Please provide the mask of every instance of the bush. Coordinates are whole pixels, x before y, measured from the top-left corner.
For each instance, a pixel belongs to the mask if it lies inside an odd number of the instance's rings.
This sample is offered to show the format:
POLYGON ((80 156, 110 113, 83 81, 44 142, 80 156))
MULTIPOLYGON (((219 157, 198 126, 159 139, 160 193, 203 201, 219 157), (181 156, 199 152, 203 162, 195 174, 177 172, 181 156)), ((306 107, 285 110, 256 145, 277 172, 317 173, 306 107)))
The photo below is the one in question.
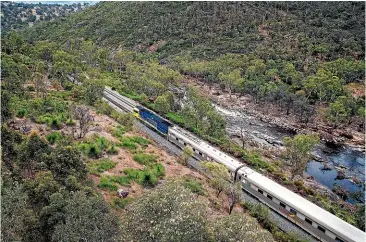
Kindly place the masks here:
POLYGON ((98 186, 100 188, 104 190, 115 191, 117 191, 118 187, 107 177, 102 177, 98 186))
POLYGON ((62 126, 62 120, 61 122, 60 118, 56 117, 53 117, 51 124, 51 127, 54 129, 60 129, 62 126))
POLYGON ((16 116, 20 118, 23 118, 25 116, 26 112, 27 111, 23 108, 22 108, 19 110, 18 111, 16 116))
POLYGON ((131 137, 130 140, 142 146, 143 147, 147 147, 148 145, 148 144, 152 143, 148 140, 143 138, 144 137, 137 136, 133 136, 135 137, 131 137))
POLYGON ((123 139, 121 141, 120 146, 121 146, 130 150, 136 150, 138 147, 134 142, 127 138, 123 137, 123 139))
POLYGON ((118 138, 122 138, 123 134, 127 133, 126 132, 125 128, 123 126, 119 125, 117 127, 113 128, 113 131, 112 132, 114 136, 118 138))
POLYGON ((157 159, 158 158, 154 155, 146 154, 142 153, 138 153, 140 154, 136 154, 133 156, 133 160, 134 160, 140 164, 143 165, 149 165, 153 163, 156 163, 157 159))
POLYGON ((35 90, 34 86, 27 86, 27 90, 31 92, 34 92, 35 90))
POLYGON ((118 152, 117 148, 116 148, 115 144, 111 144, 113 145, 109 145, 106 150, 108 154, 117 154, 118 152))
POLYGON ((128 198, 116 198, 112 200, 111 206, 116 209, 124 209, 126 206, 127 205, 133 201, 133 198, 126 197, 128 198))
POLYGON ((98 145, 94 143, 90 143, 92 144, 89 144, 88 154, 90 157, 99 158, 102 152, 102 151, 98 145))
POLYGON ((63 137, 61 133, 57 132, 54 132, 46 136, 46 138, 50 144, 54 144, 57 141, 62 139, 63 137))
POLYGON ((103 172, 111 169, 115 167, 116 165, 116 163, 108 159, 100 159, 102 160, 92 161, 88 164, 89 172, 92 174, 99 174, 103 172))
POLYGON ((201 183, 197 181, 187 177, 185 177, 183 183, 184 187, 190 190, 190 191, 199 195, 204 195, 203 188, 201 183))
POLYGON ((156 185, 158 183, 158 179, 164 176, 165 175, 165 171, 164 167, 160 164, 156 164, 152 166, 144 168, 144 170, 140 170, 136 169, 128 168, 123 171, 127 176, 128 179, 137 182, 138 184, 151 187, 156 185))

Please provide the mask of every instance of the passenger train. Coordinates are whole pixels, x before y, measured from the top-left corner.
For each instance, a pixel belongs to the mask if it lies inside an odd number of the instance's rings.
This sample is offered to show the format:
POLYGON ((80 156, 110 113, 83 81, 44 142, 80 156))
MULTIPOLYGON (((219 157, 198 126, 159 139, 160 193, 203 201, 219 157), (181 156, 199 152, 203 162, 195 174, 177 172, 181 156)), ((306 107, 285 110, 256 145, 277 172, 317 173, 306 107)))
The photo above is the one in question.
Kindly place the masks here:
POLYGON ((308 232, 321 241, 342 242, 366 242, 366 234, 362 231, 293 192, 244 165, 236 159, 224 153, 193 135, 185 130, 173 124, 147 108, 137 105, 134 109, 134 115, 143 122, 163 135, 171 142, 183 149, 184 147, 189 146, 193 149, 195 158, 202 160, 214 161, 222 164, 226 166, 232 174, 234 179, 240 181, 244 190, 257 198, 262 202, 308 232))

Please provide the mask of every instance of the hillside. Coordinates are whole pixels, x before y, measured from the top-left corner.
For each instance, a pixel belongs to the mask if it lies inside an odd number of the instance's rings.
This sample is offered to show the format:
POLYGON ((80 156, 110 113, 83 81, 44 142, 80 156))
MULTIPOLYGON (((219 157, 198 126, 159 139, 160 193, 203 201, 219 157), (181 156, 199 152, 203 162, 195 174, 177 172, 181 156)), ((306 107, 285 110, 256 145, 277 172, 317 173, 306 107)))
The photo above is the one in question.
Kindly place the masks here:
POLYGON ((64 17, 71 13, 75 12, 80 11, 85 8, 88 4, 78 3, 67 5, 68 4, 59 5, 61 4, 36 3, 1 1, 1 29, 3 34, 7 33, 8 31, 21 29, 30 26, 32 26, 37 23, 45 21, 53 21, 59 17, 64 17))
POLYGON ((344 2, 336 4, 329 2, 295 2, 291 3, 257 2, 158 2, 151 3, 142 2, 103 2, 65 20, 45 23, 25 32, 30 40, 50 40, 65 41, 71 38, 79 38, 90 39, 101 45, 112 46, 124 45, 130 47, 143 49, 160 40, 166 41, 165 46, 159 50, 159 55, 163 57, 189 50, 201 58, 226 53, 247 53, 254 52, 266 56, 274 55, 285 59, 294 60, 303 57, 309 52, 316 52, 322 54, 325 59, 334 59, 338 57, 350 56, 360 58, 364 57, 364 12, 365 2, 344 2))
POLYGON ((239 160, 248 166, 364 231, 364 180, 348 175, 348 167, 330 167, 330 163, 319 163, 321 171, 336 172, 338 181, 353 182, 361 192, 355 192, 341 186, 325 188, 313 177, 304 173, 313 157, 312 152, 318 143, 344 146, 352 144, 364 147, 365 84, 364 37, 364 3, 360 2, 293 2, 101 2, 82 11, 3 35, 1 49, 1 105, 2 133, 2 175, 4 182, 2 216, 11 220, 1 228, 8 241, 58 241, 62 238, 69 241, 211 241, 243 240, 248 241, 261 241, 260 236, 281 242, 301 241, 300 236, 281 232, 265 208, 240 200, 242 189, 235 184, 224 166, 213 162, 205 163, 207 174, 193 170, 187 162, 193 151, 188 147, 182 152, 167 147, 164 151, 160 143, 144 132, 136 122, 133 115, 117 113, 103 99, 103 89, 107 86, 151 109, 239 160), (238 121, 239 131, 235 137, 229 133, 232 124, 217 106, 254 114, 255 118, 238 115, 252 126, 258 125, 258 134, 267 134, 268 126, 292 137, 282 137, 272 143, 280 144, 272 149, 264 147, 238 121), (129 192, 128 199, 117 197, 118 188, 129 192), (226 217, 233 207, 235 214, 226 217), (13 202, 20 205, 13 210, 13 202), (237 228, 246 221, 246 227, 237 228), (351 197, 355 204, 347 202, 351 197))

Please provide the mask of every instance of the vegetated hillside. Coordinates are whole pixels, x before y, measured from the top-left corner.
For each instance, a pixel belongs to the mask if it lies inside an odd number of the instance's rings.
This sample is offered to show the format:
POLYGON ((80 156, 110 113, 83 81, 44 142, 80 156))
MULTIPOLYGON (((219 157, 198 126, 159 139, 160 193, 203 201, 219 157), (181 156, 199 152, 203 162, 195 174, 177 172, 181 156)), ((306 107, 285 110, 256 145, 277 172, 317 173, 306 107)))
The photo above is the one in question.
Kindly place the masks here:
POLYGON ((69 14, 75 12, 79 11, 85 8, 88 4, 76 3, 68 5, 66 4, 62 5, 58 4, 33 3, 15 2, 5 1, 1 3, 1 29, 3 34, 11 30, 25 28, 23 27, 32 26, 36 23, 44 21, 52 21, 59 17, 64 17, 69 14))
POLYGON ((295 60, 309 52, 320 53, 324 59, 333 59, 337 57, 352 56, 362 58, 364 54, 364 12, 365 2, 344 2, 335 4, 331 2, 289 2, 283 3, 265 2, 122 2, 103 2, 87 10, 63 20, 45 23, 25 32, 31 40, 42 40, 47 39, 60 41, 65 41, 71 38, 83 37, 104 45, 118 45, 123 44, 129 47, 144 48, 160 40, 166 41, 165 46, 160 49, 161 57, 187 50, 191 50, 199 58, 230 52, 239 53, 248 53, 255 51, 262 56, 276 56, 283 58, 295 60))

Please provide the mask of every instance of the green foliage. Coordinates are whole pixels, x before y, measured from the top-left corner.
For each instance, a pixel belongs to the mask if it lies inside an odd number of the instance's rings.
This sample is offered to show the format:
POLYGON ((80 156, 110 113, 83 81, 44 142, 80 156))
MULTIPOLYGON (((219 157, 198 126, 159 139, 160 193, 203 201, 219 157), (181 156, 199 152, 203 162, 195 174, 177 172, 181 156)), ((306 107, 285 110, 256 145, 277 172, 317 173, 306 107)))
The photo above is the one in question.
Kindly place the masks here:
POLYGON ((52 132, 52 133, 46 136, 46 138, 50 144, 55 144, 55 143, 63 138, 62 134, 59 132, 52 132))
POLYGON ((64 220, 55 226, 55 230, 53 234, 52 239, 56 241, 79 241, 84 239, 90 241, 94 240, 99 241, 117 241, 118 237, 117 236, 119 231, 117 218, 111 213, 109 208, 101 196, 88 196, 83 192, 75 192, 67 202, 65 209, 65 216, 64 220))
POLYGON ((190 191, 199 195, 204 195, 204 193, 202 183, 201 183, 195 179, 193 179, 189 177, 184 177, 183 182, 184 187, 190 190, 190 191))
POLYGON ((93 174, 97 175, 103 173, 103 172, 111 169, 115 167, 116 165, 116 163, 108 159, 103 159, 99 160, 93 160, 88 163, 88 168, 90 173, 93 174))
POLYGON ((319 143, 319 137, 314 134, 305 135, 303 134, 299 134, 292 139, 288 137, 284 137, 284 144, 286 148, 285 155, 288 159, 291 166, 292 178, 296 175, 300 175, 301 176, 307 165, 310 160, 310 153, 315 146, 319 143))
POLYGON ((127 176, 128 179, 136 182, 139 184, 146 186, 154 186, 158 183, 158 179, 162 178, 165 174, 165 170, 163 166, 160 164, 153 164, 153 165, 145 167, 143 170, 128 168, 123 171, 127 176))
POLYGON ((107 177, 101 177, 100 181, 98 185, 99 188, 106 190, 113 191, 117 191, 118 188, 117 185, 115 185, 113 181, 112 181, 107 177))
POLYGON ((169 182, 159 186, 150 192, 141 197, 133 203, 128 206, 126 212, 121 221, 121 229, 126 233, 122 238, 123 241, 141 241, 141 242, 154 240, 159 241, 189 241, 193 242, 200 241, 207 241, 206 222, 206 205, 197 199, 195 195, 178 183, 173 182, 169 182))
POLYGON ((211 228, 213 239, 213 241, 240 241, 244 242, 261 241, 275 241, 270 233, 260 228, 255 220, 247 215, 238 213, 228 216, 222 217, 217 220, 213 223, 211 228))
POLYGON ((326 119, 331 122, 333 122, 334 127, 349 120, 351 116, 352 112, 357 112, 352 110, 355 109, 354 104, 354 102, 352 102, 352 98, 344 96, 339 96, 336 100, 335 102, 331 103, 329 107, 326 111, 326 119))
POLYGON ((149 165, 155 163, 156 163, 157 159, 157 156, 148 154, 140 153, 133 155, 133 160, 134 160, 140 164, 143 165, 149 165))
POLYGON ((170 112, 169 111, 166 115, 168 119, 169 119, 175 123, 179 125, 184 125, 185 123, 183 116, 180 115, 176 113, 170 112))
POLYGON ((357 204, 356 208, 357 208, 356 212, 355 217, 356 226, 363 231, 365 230, 365 208, 364 204, 357 204))
POLYGON ((132 130, 133 127, 135 122, 135 118, 132 113, 126 113, 112 112, 112 118, 113 118, 120 124, 124 127, 126 131, 128 131, 132 130))
POLYGON ((116 209, 123 209, 129 204, 132 202, 133 202, 134 199, 128 197, 126 198, 114 198, 111 203, 111 206, 116 209))
POLYGON ((140 145, 142 148, 146 148, 151 142, 150 141, 143 138, 139 136, 124 136, 120 138, 121 144, 120 142, 120 146, 124 147, 130 150, 136 150, 140 145))
POLYGON ((103 137, 101 137, 97 135, 94 136, 81 142, 77 145, 79 149, 80 150, 86 155, 93 158, 100 158, 103 152, 107 152, 111 154, 116 154, 117 152, 115 145, 110 141, 103 137))
POLYGON ((113 128, 112 132, 113 136, 117 137, 118 138, 122 138, 122 136, 126 133, 125 128, 125 127, 118 125, 117 127, 113 128))

